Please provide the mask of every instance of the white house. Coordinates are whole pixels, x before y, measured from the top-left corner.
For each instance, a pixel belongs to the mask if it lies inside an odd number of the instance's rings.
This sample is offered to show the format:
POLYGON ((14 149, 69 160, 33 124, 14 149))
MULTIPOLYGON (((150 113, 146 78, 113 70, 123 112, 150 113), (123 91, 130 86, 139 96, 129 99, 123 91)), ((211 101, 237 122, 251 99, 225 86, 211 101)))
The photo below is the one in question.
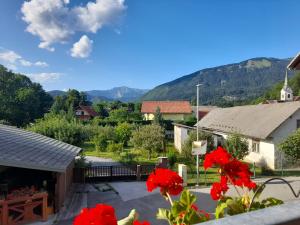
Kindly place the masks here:
POLYGON ((173 123, 174 127, 174 147, 181 153, 182 148, 183 144, 188 137, 191 130, 196 130, 196 127, 192 127, 177 123, 173 123))
POLYGON ((278 149, 277 145, 283 141, 290 134, 300 127, 300 101, 289 101, 278 103, 241 106, 226 108, 218 108, 213 110, 197 124, 200 128, 202 130, 213 133, 215 144, 221 144, 223 140, 233 133, 239 133, 247 139, 249 144, 249 153, 245 160, 250 162, 254 162, 261 165, 265 165, 272 169, 282 168, 280 167, 282 162, 284 167, 290 166, 282 154, 278 149))

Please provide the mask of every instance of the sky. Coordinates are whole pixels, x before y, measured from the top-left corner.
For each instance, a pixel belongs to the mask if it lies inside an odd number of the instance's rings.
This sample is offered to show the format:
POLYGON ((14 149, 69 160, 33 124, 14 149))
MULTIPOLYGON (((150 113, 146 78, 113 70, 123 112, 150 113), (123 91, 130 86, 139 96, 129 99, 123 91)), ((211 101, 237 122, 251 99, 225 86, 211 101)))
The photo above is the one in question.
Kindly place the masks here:
POLYGON ((136 88, 149 89, 161 84, 202 69, 242 61, 250 58, 261 57, 287 58, 296 55, 300 50, 300 31, 299 27, 300 15, 300 0, 46 0, 0 0, 0 63, 13 71, 27 75, 35 82, 41 83, 45 90, 66 90, 73 87, 81 91, 109 89, 114 87, 125 86, 136 88))

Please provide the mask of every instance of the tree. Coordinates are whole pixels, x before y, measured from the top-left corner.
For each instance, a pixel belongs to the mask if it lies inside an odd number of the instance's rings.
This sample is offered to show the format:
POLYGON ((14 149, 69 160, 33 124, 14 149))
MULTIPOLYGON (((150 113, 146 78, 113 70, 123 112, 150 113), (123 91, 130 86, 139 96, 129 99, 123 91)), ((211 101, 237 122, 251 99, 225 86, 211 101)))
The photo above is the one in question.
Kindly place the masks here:
POLYGON ((158 107, 157 106, 156 111, 154 115, 154 118, 153 123, 156 124, 160 125, 161 127, 163 124, 163 119, 162 115, 160 111, 160 108, 158 107))
POLYGON ((284 152, 287 157, 293 161, 296 161, 300 159, 300 129, 297 129, 294 133, 290 134, 284 141, 279 144, 279 149, 283 152, 284 152))
POLYGON ((127 108, 121 107, 123 108, 116 109, 111 111, 110 114, 109 119, 115 121, 121 122, 128 121, 128 118, 129 114, 127 108))
POLYGON ((41 117, 49 110, 51 106, 53 101, 52 97, 43 90, 40 84, 31 82, 29 78, 23 75, 14 73, 8 70, 4 67, 0 65, 0 119, 8 122, 9 124, 19 126, 25 126, 36 119, 41 117))
POLYGON ((225 147, 229 153, 233 155, 235 158, 239 159, 243 159, 249 152, 249 148, 247 140, 237 133, 236 133, 229 135, 229 136, 225 141, 225 147))
MULTIPOLYGON (((192 160, 193 156, 192 155, 192 143, 197 140, 197 132, 195 131, 191 131, 189 134, 188 138, 184 141, 181 152, 181 154, 183 154, 186 159, 191 160, 192 160)), ((207 140, 207 150, 208 152, 212 150, 213 150, 214 146, 213 138, 211 134, 204 132, 199 132, 199 140, 207 140)))
POLYGON ((150 159, 152 155, 153 152, 159 152, 163 150, 164 146, 165 131, 164 130, 161 126, 154 124, 150 124, 152 125, 145 125, 134 131, 133 130, 131 141, 133 144, 135 148, 140 148, 146 150, 148 153, 148 158, 150 159))
POLYGON ((94 110, 98 113, 98 114, 101 119, 105 118, 109 116, 108 111, 107 111, 105 103, 99 102, 93 105, 94 110))
POLYGON ((131 136, 132 132, 132 127, 129 123, 125 122, 123 123, 119 123, 117 127, 115 129, 116 136, 118 141, 122 143, 124 145, 122 146, 127 146, 131 136))

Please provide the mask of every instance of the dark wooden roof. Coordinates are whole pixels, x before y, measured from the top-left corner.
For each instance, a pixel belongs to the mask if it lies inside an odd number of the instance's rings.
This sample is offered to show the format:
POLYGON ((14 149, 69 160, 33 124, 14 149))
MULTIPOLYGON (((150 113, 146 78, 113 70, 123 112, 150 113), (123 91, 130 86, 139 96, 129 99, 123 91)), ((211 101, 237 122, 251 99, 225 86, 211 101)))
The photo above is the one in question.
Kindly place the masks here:
POLYGON ((67 168, 74 159, 82 149, 78 147, 71 145, 65 143, 48 137, 25 130, 13 127, 12 126, 0 125, 0 165, 5 166, 33 169, 57 172, 65 172, 67 168))
POLYGON ((288 69, 293 70, 300 70, 300 52, 290 63, 288 66, 288 69))

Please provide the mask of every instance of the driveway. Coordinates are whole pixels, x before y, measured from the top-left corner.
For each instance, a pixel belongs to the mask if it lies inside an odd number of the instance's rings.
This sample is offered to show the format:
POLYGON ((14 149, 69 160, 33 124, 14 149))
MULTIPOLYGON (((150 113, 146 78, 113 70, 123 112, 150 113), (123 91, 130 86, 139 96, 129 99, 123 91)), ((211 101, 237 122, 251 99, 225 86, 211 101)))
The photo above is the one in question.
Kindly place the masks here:
POLYGON ((108 158, 103 158, 92 156, 87 156, 85 157, 87 162, 91 163, 92 166, 108 166, 121 165, 121 163, 117 162, 112 159, 108 158))

